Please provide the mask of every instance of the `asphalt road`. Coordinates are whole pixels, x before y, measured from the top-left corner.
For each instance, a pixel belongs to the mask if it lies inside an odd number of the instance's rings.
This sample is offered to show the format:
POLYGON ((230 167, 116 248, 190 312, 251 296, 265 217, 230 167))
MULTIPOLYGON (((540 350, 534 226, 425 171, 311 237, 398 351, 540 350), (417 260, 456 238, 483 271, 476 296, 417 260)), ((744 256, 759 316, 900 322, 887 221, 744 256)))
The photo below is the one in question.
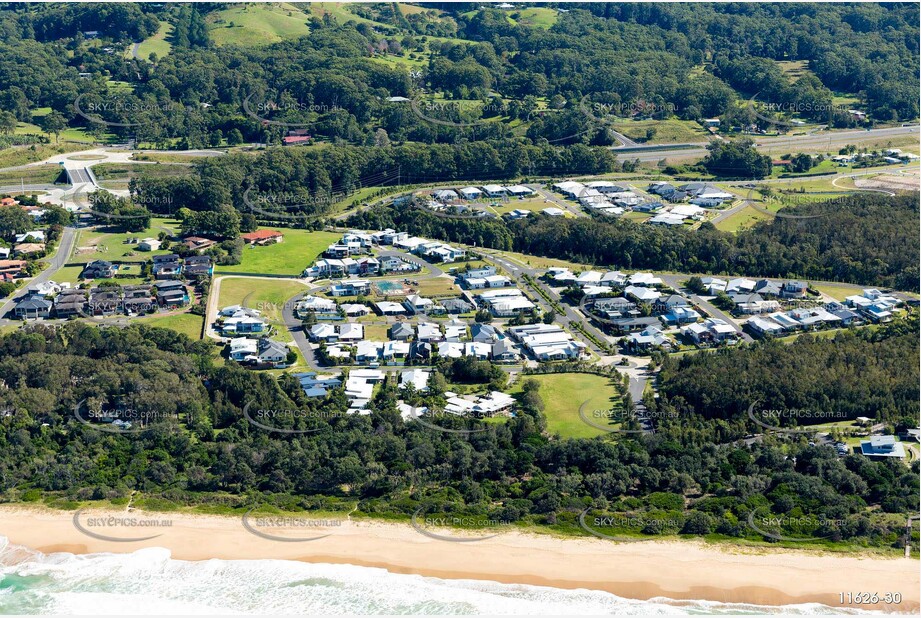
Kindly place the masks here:
MULTIPOLYGON (((802 151, 812 149, 834 150, 857 141, 890 137, 920 136, 919 125, 866 130, 824 132, 813 134, 790 136, 768 137, 752 136, 758 148, 763 151, 767 149, 778 150, 802 151)), ((708 142, 693 142, 695 143, 676 144, 669 148, 652 145, 623 146, 611 148, 621 159, 638 160, 643 162, 658 161, 664 158, 689 157, 699 158, 706 155, 708 142), (618 152, 629 147, 629 152, 618 152)))
POLYGON ((19 292, 5 302, 0 308, 0 325, 8 323, 6 316, 14 305, 16 300, 26 295, 29 288, 52 279, 55 273, 67 263, 71 256, 75 241, 77 230, 72 227, 65 227, 58 245, 56 253, 47 261, 48 265, 42 272, 22 286, 19 292))

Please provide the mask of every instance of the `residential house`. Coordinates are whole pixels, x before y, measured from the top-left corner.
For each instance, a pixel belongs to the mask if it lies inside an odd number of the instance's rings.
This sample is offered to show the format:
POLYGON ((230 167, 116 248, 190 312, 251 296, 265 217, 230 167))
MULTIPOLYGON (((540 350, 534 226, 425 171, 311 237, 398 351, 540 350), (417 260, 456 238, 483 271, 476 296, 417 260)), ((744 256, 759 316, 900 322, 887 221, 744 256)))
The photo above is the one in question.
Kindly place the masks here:
POLYGON ((156 279, 177 279, 182 272, 182 264, 178 255, 172 254, 153 256, 152 261, 152 273, 156 279))
POLYGON ((410 313, 415 314, 428 314, 435 307, 435 303, 431 299, 425 298, 415 294, 411 294, 406 297, 403 304, 410 313))
POLYGON ((500 339, 492 343, 491 354, 492 360, 496 362, 516 362, 520 359, 520 355, 512 343, 507 339, 500 339))
POLYGON ((362 363, 368 363, 378 361, 381 357, 383 349, 383 343, 363 340, 358 342, 357 341, 355 357, 357 362, 362 363))
POLYGON ((785 281, 781 287, 781 297, 786 298, 805 298, 808 285, 806 283, 801 281, 785 281))
POLYGON ((381 301, 374 303, 374 305, 378 313, 383 316, 394 315, 405 315, 407 311, 403 304, 389 301, 381 301))
POLYGON ((183 271, 184 275, 187 279, 198 277, 210 277, 213 271, 212 259, 208 256, 190 256, 185 258, 183 271))
POLYGON ((153 238, 145 238, 138 243, 137 247, 139 251, 156 251, 160 249, 162 243, 158 240, 153 238))
POLYGON ((405 341, 388 341, 384 343, 382 351, 382 359, 386 361, 392 361, 405 359, 409 352, 411 346, 409 342, 405 341))
POLYGON ((425 342, 434 342, 443 341, 444 337, 438 324, 422 322, 417 325, 416 341, 425 342))
POLYGON ((370 310, 365 304, 347 303, 340 307, 347 317, 358 317, 370 314, 370 310))
POLYGON ((19 299, 14 309, 14 313, 16 317, 24 320, 28 319, 45 318, 50 316, 53 303, 42 295, 35 293, 31 293, 19 299))
POLYGON ((471 333, 471 338, 473 341, 487 343, 492 343, 498 340, 499 336, 496 327, 490 324, 476 323, 471 325, 470 329, 471 333))
POLYGON ((628 335, 626 339, 626 345, 632 350, 636 352, 644 352, 656 348, 670 349, 672 346, 671 342, 661 329, 655 326, 649 326, 640 332, 628 335))
POLYGON ((443 203, 452 202, 459 199, 459 195, 456 191, 449 189, 442 189, 434 191, 433 195, 435 199, 443 203))
POLYGON ((213 240, 196 236, 188 236, 182 240, 181 244, 193 252, 199 253, 216 245, 218 243, 213 240))
POLYGON ((86 309, 87 298, 85 291, 80 289, 74 289, 72 290, 63 290, 54 300, 54 313, 59 318, 67 318, 85 314, 86 309))
POLYGON ((465 187, 459 190, 460 195, 466 200, 474 200, 478 199, 482 196, 483 192, 479 189, 471 186, 472 187, 465 187))
POLYGON ((320 323, 312 325, 308 332, 308 335, 313 342, 320 342, 333 343, 339 340, 339 336, 334 325, 327 323, 320 323))
POLYGON ((440 301, 440 303, 447 313, 452 314, 459 314, 471 312, 475 309, 473 305, 460 298, 450 298, 440 301))
POLYGON ((467 338, 467 325, 463 322, 453 321, 445 324, 445 339, 448 341, 459 341, 467 338))
POLYGON ((116 268, 114 264, 108 261, 102 260, 96 260, 87 264, 81 274, 82 279, 93 279, 112 278, 116 273, 116 268))
POLYGON ((0 261, 0 279, 7 282, 11 281, 23 274, 28 262, 24 260, 9 260, 5 259, 0 261))
POLYGON ((326 298, 310 295, 308 295, 296 302, 294 312, 298 318, 303 319, 310 313, 328 314, 336 312, 336 303, 326 298))
POLYGON ((904 459, 906 455, 904 447, 902 443, 895 440, 895 437, 890 435, 881 435, 879 436, 871 436, 869 440, 861 441, 860 446, 861 452, 864 456, 876 459, 887 459, 891 458, 904 459))
POLYGON ((368 294, 370 291, 370 282, 362 279, 349 279, 332 286, 329 292, 332 296, 340 297, 345 296, 359 296, 368 294))
POLYGON ((390 339, 404 341, 411 339, 414 333, 412 325, 404 322, 396 322, 390 328, 390 334, 389 332, 390 339))
POLYGON ((532 195, 536 192, 529 187, 522 185, 517 184, 515 185, 504 187, 507 194, 513 197, 522 198, 532 195))
POLYGON ((265 245, 279 243, 283 241, 283 235, 280 231, 274 230, 264 230, 258 230, 240 235, 241 239, 246 243, 252 245, 265 245))
POLYGON ((339 341, 345 343, 357 341, 364 339, 364 329, 362 324, 358 323, 345 323, 340 325, 338 333, 339 341))
POLYGON ((245 337, 238 337, 230 340, 229 345, 229 357, 233 360, 241 363, 258 355, 258 340, 245 337))
POLYGON ((421 369, 413 369, 401 372, 399 382, 399 389, 407 388, 411 384, 416 391, 424 391, 428 390, 428 382, 432 372, 421 369))
POLYGON ((724 341, 729 342, 735 341, 738 335, 736 329, 723 320, 716 318, 708 318, 701 323, 692 323, 681 330, 682 334, 698 344, 719 343, 724 341))

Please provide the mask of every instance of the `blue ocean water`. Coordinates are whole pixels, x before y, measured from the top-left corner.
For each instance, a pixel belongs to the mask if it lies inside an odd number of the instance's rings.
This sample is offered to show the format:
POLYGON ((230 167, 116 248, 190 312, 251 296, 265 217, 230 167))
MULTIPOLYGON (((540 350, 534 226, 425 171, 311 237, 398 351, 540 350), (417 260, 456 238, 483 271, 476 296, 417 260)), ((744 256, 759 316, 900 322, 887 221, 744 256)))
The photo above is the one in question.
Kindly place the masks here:
POLYGON ((214 614, 328 614, 391 615, 395 614, 584 615, 627 615, 788 614, 811 615, 840 614, 842 610, 812 603, 777 607, 719 603, 707 601, 630 600, 602 591, 572 590, 474 580, 451 580, 391 573, 383 569, 347 565, 315 564, 281 560, 213 560, 194 562, 171 559, 169 550, 158 548, 143 549, 129 554, 43 554, 10 544, 0 536, 0 614, 144 615, 149 614, 205 615, 214 614))

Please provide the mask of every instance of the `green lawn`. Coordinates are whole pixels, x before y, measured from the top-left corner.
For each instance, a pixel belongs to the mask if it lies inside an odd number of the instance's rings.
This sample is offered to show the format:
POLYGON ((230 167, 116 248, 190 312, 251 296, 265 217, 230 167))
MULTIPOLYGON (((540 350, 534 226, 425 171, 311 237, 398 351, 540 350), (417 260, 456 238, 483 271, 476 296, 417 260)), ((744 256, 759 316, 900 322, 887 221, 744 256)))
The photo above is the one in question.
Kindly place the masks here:
POLYGON ((179 314, 162 316, 155 316, 141 319, 140 323, 155 327, 161 327, 170 329, 185 334, 191 338, 197 340, 201 338, 204 317, 190 313, 183 313, 179 314))
MULTIPOLYGON (((714 226, 721 231, 736 232, 751 227, 760 221, 767 221, 773 219, 771 215, 756 209, 749 205, 719 222, 714 226)), ((759 204, 760 208, 765 206, 759 204)))
POLYGON ((0 150, 0 167, 9 167, 18 166, 40 161, 78 150, 86 149, 86 145, 61 143, 60 145, 49 144, 44 145, 16 146, 0 150))
POLYGON ((856 294, 860 294, 860 290, 857 286, 849 285, 840 285, 832 283, 828 283, 826 284, 811 284, 811 286, 820 292, 838 301, 843 301, 846 297, 851 296, 856 294))
POLYGON ((168 254, 170 250, 163 250, 151 252, 137 251, 137 244, 126 244, 125 241, 128 237, 141 239, 149 237, 156 238, 161 231, 168 230, 173 233, 178 227, 178 222, 172 219, 160 218, 152 218, 150 227, 141 232, 133 233, 124 232, 117 228, 104 228, 93 230, 80 230, 75 246, 74 253, 68 263, 86 263, 99 259, 103 259, 114 262, 127 261, 146 261, 153 255, 168 254))
MULTIPOLYGON (((547 431, 552 434, 558 434, 564 438, 588 438, 608 434, 603 430, 593 427, 581 419, 579 413, 580 406, 586 401, 585 414, 591 418, 594 410, 609 410, 621 399, 611 379, 591 374, 569 373, 562 374, 532 375, 521 376, 512 393, 520 392, 520 385, 525 380, 533 379, 541 383, 539 393, 545 404, 544 414, 547 418, 547 431)), ((598 424, 603 422, 592 420, 598 424)))
POLYGON ((284 238, 281 243, 266 246, 244 247, 241 263, 237 265, 216 267, 216 274, 251 273, 299 276, 305 268, 312 264, 329 245, 341 238, 341 234, 281 228, 284 238))
POLYGON ((15 170, 0 172, 0 186, 26 184, 52 184, 61 174, 61 169, 59 165, 51 164, 46 164, 19 170, 15 170))
POLYGON ((278 331, 277 339, 288 342, 292 340, 287 330, 284 326, 282 313, 284 304, 300 293, 306 292, 307 288, 303 285, 293 281, 237 277, 222 279, 218 301, 218 308, 234 305, 241 305, 261 311, 264 318, 272 324, 278 331))
POLYGON ((174 164, 123 163, 103 163, 93 167, 93 171, 98 180, 127 179, 144 175, 157 178, 190 175, 193 170, 189 166, 174 164))
POLYGON ((242 4, 210 14, 208 18, 209 35, 216 45, 262 46, 288 39, 298 38, 309 34, 308 17, 299 7, 286 3, 267 3, 265 4, 242 4))
POLYGON ((550 8, 540 7, 536 8, 529 8, 511 12, 512 21, 516 21, 519 25, 539 28, 548 29, 556 23, 558 15, 557 11, 550 8))
MULTIPOLYGON (((140 59, 148 60, 150 53, 155 53, 159 59, 168 55, 171 50, 171 43, 166 40, 168 36, 172 33, 173 28, 172 24, 165 22, 161 22, 158 32, 145 40, 138 45, 137 54, 140 59)), ((131 47, 129 47, 127 53, 130 58, 131 53, 131 47)))
POLYGON ((619 120, 613 123, 613 129, 636 141, 646 141, 647 135, 647 130, 651 129, 655 131, 654 136, 646 143, 653 144, 663 144, 706 141, 708 133, 696 122, 673 119, 660 120, 649 119, 645 120, 619 120))

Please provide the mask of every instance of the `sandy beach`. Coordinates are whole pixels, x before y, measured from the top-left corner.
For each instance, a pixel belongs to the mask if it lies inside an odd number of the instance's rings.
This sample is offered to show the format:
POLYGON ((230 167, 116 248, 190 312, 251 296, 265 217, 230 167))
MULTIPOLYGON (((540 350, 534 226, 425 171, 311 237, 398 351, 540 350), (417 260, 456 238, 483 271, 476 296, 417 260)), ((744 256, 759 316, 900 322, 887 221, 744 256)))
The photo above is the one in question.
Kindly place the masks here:
POLYGON ((15 543, 47 553, 64 552, 79 554, 104 552, 125 553, 148 547, 164 547, 180 560, 231 559, 278 559, 378 567, 394 572, 450 579, 476 579, 573 589, 580 588, 603 590, 623 597, 644 600, 656 597, 776 605, 816 602, 836 606, 916 614, 921 606, 919 561, 900 557, 886 558, 711 544, 690 541, 617 543, 600 539, 569 539, 507 531, 487 539, 440 528, 437 533, 468 542, 453 542, 428 536, 407 525, 360 521, 342 521, 340 525, 311 526, 294 529, 289 526, 273 528, 252 518, 246 527, 240 518, 164 513, 85 511, 74 520, 74 512, 6 507, 0 508, 0 534, 15 543), (899 605, 841 603, 840 593, 901 593, 899 605), (146 527, 118 522, 102 526, 97 518, 111 516, 169 523, 161 527, 146 527), (92 535, 126 539, 155 536, 146 540, 125 542, 96 538, 92 535), (282 540, 321 537, 315 540, 295 542, 282 540))

